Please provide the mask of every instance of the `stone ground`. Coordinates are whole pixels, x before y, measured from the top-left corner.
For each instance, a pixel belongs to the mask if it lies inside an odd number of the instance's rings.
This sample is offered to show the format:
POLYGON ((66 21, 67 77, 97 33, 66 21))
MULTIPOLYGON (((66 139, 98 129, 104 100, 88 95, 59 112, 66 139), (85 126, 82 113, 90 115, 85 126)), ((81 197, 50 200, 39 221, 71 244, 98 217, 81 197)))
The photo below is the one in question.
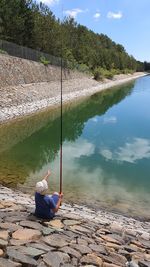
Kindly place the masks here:
MULTIPOLYGON (((50 81, 52 82, 47 82, 24 84, 17 85, 12 86, 8 86, 0 88, 0 123, 22 116, 27 115, 48 107, 52 107, 60 104, 60 81, 50 81)), ((92 79, 93 78, 84 77, 76 79, 64 80, 63 83, 63 103, 67 103, 74 100, 82 97, 86 97, 102 90, 104 90, 114 86, 117 86, 126 82, 129 82, 137 78, 146 75, 143 73, 135 73, 132 75, 128 74, 116 75, 113 80, 106 80, 103 82, 98 82, 92 79)))
POLYGON ((109 213, 105 211, 95 211, 83 206, 64 204, 63 203, 56 216, 52 221, 45 221, 37 218, 33 215, 34 211, 34 199, 32 196, 0 186, 0 267, 34 266, 43 267, 62 267, 81 266, 92 267, 96 266, 105 267, 117 267, 121 266, 142 267, 150 267, 150 222, 144 222, 122 216, 117 214, 109 213))

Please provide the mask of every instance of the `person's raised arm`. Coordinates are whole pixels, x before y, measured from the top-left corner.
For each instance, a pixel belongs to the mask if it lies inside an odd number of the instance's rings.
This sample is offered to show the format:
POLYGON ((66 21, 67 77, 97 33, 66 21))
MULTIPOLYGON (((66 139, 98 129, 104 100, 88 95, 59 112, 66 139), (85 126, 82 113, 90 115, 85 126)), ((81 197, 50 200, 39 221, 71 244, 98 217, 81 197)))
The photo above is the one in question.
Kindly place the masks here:
POLYGON ((51 173, 49 169, 47 172, 47 173, 43 178, 43 180, 46 180, 46 182, 51 173))

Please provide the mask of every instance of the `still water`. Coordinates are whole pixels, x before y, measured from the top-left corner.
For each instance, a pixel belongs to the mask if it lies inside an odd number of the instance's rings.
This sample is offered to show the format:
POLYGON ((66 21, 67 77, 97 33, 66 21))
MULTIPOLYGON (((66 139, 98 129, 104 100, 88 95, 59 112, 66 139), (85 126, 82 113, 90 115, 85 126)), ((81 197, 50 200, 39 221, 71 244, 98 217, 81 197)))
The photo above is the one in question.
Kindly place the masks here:
MULTIPOLYGON (((150 76, 146 76, 135 81, 135 82, 111 89, 94 95, 77 103, 71 104, 64 107, 63 120, 63 181, 64 201, 83 204, 97 208, 101 208, 134 216, 150 218, 150 112, 150 76)), ((59 153, 60 125, 59 110, 47 110, 43 112, 5 125, 0 125, 0 183, 10 186, 18 187, 27 192, 33 192, 35 183, 46 173, 47 169, 51 169, 52 174, 49 179, 50 191, 59 190, 59 153)))

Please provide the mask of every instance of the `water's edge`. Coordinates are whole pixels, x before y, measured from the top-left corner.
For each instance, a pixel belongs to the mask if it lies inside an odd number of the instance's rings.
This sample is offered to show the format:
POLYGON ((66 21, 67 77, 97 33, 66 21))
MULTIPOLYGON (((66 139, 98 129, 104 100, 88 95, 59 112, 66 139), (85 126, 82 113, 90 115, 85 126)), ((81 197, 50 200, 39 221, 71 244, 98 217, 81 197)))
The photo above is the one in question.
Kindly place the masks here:
MULTIPOLYGON (((67 86, 71 86, 72 88, 71 92, 68 93, 69 90, 65 88, 66 93, 63 94, 63 104, 64 104, 75 101, 75 100, 86 97, 98 92, 126 83, 136 79, 143 76, 148 75, 145 73, 135 73, 132 75, 123 75, 123 77, 119 77, 114 80, 110 80, 106 82, 100 83, 97 82, 97 85, 93 84, 94 83, 90 80, 92 79, 86 78, 84 82, 83 80, 84 86, 82 83, 82 89, 80 89, 80 82, 77 88, 77 80, 75 79, 70 81, 70 84, 65 85, 65 81, 64 83, 64 87, 67 86)), ((59 105, 60 103, 60 95, 58 96, 50 97, 48 96, 42 99, 42 94, 41 97, 39 95, 39 99, 34 100, 36 101, 28 102, 28 101, 21 104, 11 104, 7 107, 2 107, 0 111, 0 124, 2 124, 8 121, 25 116, 36 113, 38 111, 44 110, 45 109, 49 107, 55 107, 59 105)), ((49 87, 49 91, 51 91, 51 93, 55 95, 52 83, 47 83, 46 87, 47 86, 49 87)), ((56 87, 60 87, 60 81, 58 81, 55 85, 56 87)), ((36 86, 38 87, 39 85, 34 84, 36 91, 36 86)), ((20 90, 20 86, 18 89, 17 88, 16 86, 15 90, 20 90)), ((30 85, 28 85, 28 90, 30 91, 30 85)), ((32 83, 31 87, 33 87, 32 83)), ((13 99, 13 94, 12 97, 13 99)))

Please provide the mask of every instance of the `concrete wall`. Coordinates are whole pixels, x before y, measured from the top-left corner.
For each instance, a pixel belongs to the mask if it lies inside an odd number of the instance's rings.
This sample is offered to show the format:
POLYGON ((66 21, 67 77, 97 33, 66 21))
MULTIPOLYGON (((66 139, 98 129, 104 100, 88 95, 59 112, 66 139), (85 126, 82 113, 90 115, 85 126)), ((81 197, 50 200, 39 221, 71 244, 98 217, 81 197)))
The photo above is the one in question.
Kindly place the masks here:
MULTIPOLYGON (((23 59, 6 55, 0 54, 0 88, 7 86, 8 86, 23 84, 38 83, 42 82, 59 81, 60 79, 60 67, 50 65, 46 66, 45 66, 41 63, 36 62, 23 59)), ((63 79, 72 79, 84 77, 86 76, 81 73, 76 71, 74 72, 70 70, 63 70, 63 79)))

